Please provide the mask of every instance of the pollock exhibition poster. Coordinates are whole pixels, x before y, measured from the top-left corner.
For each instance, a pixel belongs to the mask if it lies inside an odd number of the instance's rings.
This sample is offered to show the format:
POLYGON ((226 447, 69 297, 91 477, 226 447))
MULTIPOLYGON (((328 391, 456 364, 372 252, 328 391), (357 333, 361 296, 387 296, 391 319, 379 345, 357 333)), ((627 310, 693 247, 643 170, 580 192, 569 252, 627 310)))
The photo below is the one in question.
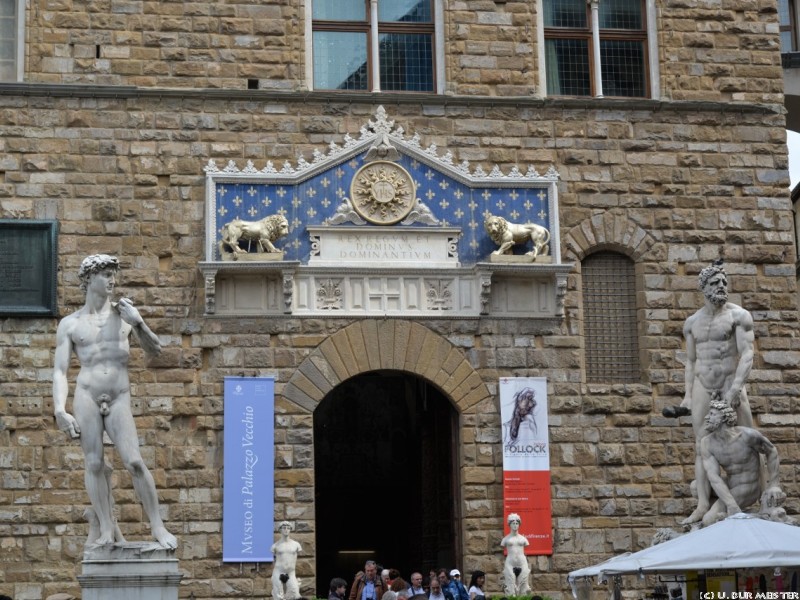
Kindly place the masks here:
POLYGON ((509 514, 516 513, 521 517, 520 533, 528 539, 529 544, 525 549, 526 554, 534 555, 551 554, 553 549, 550 486, 550 461, 548 427, 547 379, 539 377, 522 378, 501 378, 499 382, 502 428, 503 462, 504 522, 505 534, 510 532, 507 520, 509 514))

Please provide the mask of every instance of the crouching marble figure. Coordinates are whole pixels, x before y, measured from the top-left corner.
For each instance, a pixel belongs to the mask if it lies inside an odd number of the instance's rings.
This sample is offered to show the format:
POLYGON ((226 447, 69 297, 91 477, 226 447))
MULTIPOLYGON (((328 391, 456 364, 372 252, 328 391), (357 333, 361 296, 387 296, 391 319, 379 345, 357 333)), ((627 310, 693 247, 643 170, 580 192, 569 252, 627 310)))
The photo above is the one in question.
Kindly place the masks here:
POLYGON ((736 411, 723 401, 720 391, 713 392, 705 424, 707 435, 701 439, 701 456, 710 484, 718 499, 704 515, 702 521, 705 526, 728 516, 739 513, 761 500, 761 515, 774 520, 785 520, 785 512, 781 506, 786 497, 779 484, 779 457, 774 445, 761 433, 750 427, 737 426, 736 411), (762 454, 766 460, 767 480, 762 488, 760 477, 762 454))
POLYGON ((529 545, 527 538, 519 532, 521 521, 519 514, 511 513, 507 518, 511 532, 502 539, 501 544, 507 551, 503 574, 504 580, 504 593, 508 596, 516 596, 530 594, 530 588, 529 579, 531 570, 525 552, 525 547, 529 545))
POLYGON ((105 463, 103 437, 105 431, 114 444, 126 469, 130 472, 137 495, 150 522, 152 535, 162 548, 175 549, 178 541, 165 527, 159 512, 158 498, 153 477, 141 457, 136 428, 131 409, 130 383, 127 368, 130 355, 129 337, 132 331, 147 354, 158 355, 161 348, 159 339, 145 323, 139 312, 127 297, 111 303, 119 263, 116 257, 99 254, 84 258, 79 270, 80 287, 86 292, 85 306, 61 320, 57 329, 53 376, 54 413, 58 426, 74 439, 79 439, 85 456, 85 482, 91 505, 87 512, 90 523, 87 547, 98 547, 125 541, 114 519, 110 467, 105 463), (81 365, 76 381, 72 403, 73 415, 67 412, 68 383, 67 373, 73 351, 77 356, 81 365))
POLYGON ((280 539, 274 543, 271 549, 274 556, 272 579, 272 595, 275 600, 294 600, 301 597, 299 590, 299 582, 296 576, 296 564, 298 555, 302 550, 301 545, 295 540, 288 538, 293 526, 287 520, 279 523, 280 539))

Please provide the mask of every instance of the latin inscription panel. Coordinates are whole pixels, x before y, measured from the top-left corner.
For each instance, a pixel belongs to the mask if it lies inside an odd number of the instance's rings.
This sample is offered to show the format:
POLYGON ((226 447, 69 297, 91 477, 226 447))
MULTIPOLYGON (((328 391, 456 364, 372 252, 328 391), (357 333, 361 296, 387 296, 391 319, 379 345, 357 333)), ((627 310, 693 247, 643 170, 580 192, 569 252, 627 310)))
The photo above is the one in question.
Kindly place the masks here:
POLYGON ((372 266, 414 268, 437 268, 458 266, 457 245, 460 230, 456 228, 409 228, 364 226, 366 227, 344 227, 308 228, 312 241, 312 252, 308 265, 329 266, 372 266))

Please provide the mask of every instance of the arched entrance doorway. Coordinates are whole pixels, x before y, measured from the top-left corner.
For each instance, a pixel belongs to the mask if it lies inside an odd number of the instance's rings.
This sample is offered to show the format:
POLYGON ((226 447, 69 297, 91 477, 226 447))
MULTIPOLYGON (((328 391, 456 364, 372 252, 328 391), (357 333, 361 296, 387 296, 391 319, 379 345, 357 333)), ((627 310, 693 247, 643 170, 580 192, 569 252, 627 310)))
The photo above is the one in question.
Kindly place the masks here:
POLYGON ((407 580, 412 570, 420 570, 425 576, 430 568, 459 564, 458 548, 456 459, 458 414, 448 399, 436 388, 419 377, 398 371, 380 370, 358 375, 343 382, 330 391, 314 411, 314 422, 317 595, 326 598, 331 577, 342 577, 351 584, 355 573, 362 569, 365 559, 374 559, 385 567, 397 568, 407 580))

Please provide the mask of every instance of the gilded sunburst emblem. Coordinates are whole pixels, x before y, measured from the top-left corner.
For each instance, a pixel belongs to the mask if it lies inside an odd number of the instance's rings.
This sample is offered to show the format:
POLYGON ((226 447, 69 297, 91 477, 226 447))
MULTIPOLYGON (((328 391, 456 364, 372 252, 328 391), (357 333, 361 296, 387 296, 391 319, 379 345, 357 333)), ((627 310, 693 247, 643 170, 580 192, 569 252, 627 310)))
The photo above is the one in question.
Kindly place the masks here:
POLYGON ((383 225, 388 225, 396 223, 406 217, 413 208, 416 190, 411 175, 399 165, 386 161, 376 161, 363 166, 354 176, 351 183, 351 198, 355 211, 366 220, 374 224, 383 225))

